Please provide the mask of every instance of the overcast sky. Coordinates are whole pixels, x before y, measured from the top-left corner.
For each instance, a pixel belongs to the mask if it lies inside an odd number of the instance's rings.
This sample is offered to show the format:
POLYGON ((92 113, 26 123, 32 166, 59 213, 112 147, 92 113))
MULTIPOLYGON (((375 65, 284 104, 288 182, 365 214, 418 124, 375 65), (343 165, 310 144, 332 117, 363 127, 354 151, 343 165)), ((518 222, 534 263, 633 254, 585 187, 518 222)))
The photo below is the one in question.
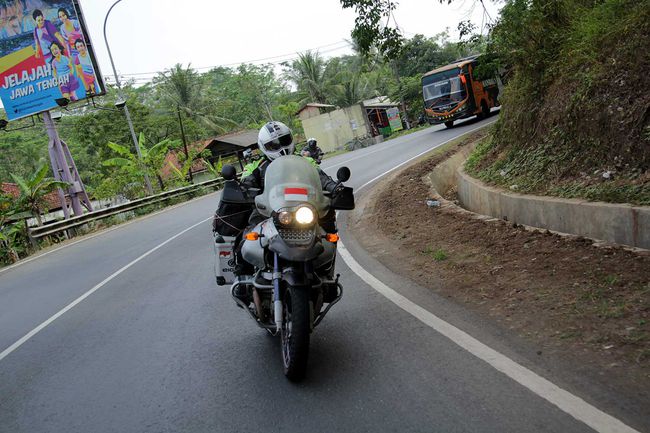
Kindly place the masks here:
MULTIPOLYGON (((196 68, 207 68, 219 65, 230 65, 262 59, 272 63, 295 57, 296 52, 317 48, 326 57, 350 53, 349 48, 343 39, 349 39, 354 22, 354 12, 341 9, 340 0, 260 0, 234 1, 210 0, 122 0, 112 11, 108 20, 107 35, 119 74, 140 74, 163 70, 177 63, 190 64, 196 68)), ((480 27, 484 11, 474 0, 458 0, 451 5, 441 5, 438 0, 400 0, 395 18, 408 37, 416 33, 432 36, 448 28, 453 39, 457 38, 456 24, 461 20, 470 18, 480 27)), ((104 18, 114 0, 80 0, 103 75, 108 77, 112 72, 102 34, 104 18)), ((498 10, 493 2, 485 1, 488 11, 494 18, 498 10)), ((152 74, 134 76, 144 80, 152 74)))

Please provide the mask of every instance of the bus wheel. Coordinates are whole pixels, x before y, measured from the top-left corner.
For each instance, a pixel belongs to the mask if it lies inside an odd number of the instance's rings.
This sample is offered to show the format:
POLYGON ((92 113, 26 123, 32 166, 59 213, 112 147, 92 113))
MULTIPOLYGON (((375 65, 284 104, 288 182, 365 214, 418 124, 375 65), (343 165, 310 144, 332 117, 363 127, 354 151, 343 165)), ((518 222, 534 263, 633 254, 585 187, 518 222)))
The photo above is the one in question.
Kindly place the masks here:
POLYGON ((490 109, 488 106, 486 101, 484 99, 481 103, 481 112, 482 118, 486 118, 490 116, 490 109))
POLYGON ((452 120, 450 121, 448 121, 444 122, 445 126, 448 128, 452 128, 454 123, 454 121, 452 120))

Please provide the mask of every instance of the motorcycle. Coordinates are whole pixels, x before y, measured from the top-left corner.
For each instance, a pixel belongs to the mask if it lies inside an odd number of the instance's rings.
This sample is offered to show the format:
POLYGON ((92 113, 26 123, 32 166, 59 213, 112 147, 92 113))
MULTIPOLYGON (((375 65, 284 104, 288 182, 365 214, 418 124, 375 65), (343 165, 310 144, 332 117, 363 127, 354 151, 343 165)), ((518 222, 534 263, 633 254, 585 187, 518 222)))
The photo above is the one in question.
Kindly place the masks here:
POLYGON ((305 148, 301 151, 300 155, 304 157, 308 157, 312 158, 319 166, 321 164, 324 153, 319 147, 316 147, 315 151, 314 149, 310 150, 309 148, 305 148))
POLYGON ((217 282, 224 284, 232 278, 231 297, 259 326, 280 339, 284 373, 289 380, 298 381, 305 377, 311 333, 343 295, 343 288, 335 271, 335 263, 338 234, 323 230, 324 219, 335 210, 354 210, 354 189, 341 185, 350 178, 350 170, 343 166, 337 171, 338 188, 331 194, 322 190, 319 174, 312 164, 300 156, 293 155, 276 158, 266 169, 264 192, 250 188, 246 192, 237 181, 234 166, 225 166, 222 172, 225 183, 222 201, 234 206, 253 205, 264 219, 245 234, 239 243, 232 237, 217 236, 216 243, 221 266, 217 266, 217 282), (240 254, 250 270, 236 277, 231 274, 235 253, 230 257, 228 249, 240 246, 240 254))

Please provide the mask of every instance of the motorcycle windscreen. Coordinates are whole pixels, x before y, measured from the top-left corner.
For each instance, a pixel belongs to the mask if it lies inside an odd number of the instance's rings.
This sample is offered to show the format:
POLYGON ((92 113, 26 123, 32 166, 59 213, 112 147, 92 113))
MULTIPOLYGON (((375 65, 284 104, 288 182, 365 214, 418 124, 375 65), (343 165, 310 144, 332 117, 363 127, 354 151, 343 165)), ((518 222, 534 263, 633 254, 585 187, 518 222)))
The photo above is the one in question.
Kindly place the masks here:
POLYGON ((267 167, 265 178, 263 194, 257 197, 258 209, 265 216, 270 216, 272 211, 277 211, 284 208, 294 207, 301 203, 307 203, 313 206, 318 212, 320 217, 324 217, 329 207, 329 200, 323 195, 321 181, 316 167, 304 158, 296 155, 278 157, 267 167))

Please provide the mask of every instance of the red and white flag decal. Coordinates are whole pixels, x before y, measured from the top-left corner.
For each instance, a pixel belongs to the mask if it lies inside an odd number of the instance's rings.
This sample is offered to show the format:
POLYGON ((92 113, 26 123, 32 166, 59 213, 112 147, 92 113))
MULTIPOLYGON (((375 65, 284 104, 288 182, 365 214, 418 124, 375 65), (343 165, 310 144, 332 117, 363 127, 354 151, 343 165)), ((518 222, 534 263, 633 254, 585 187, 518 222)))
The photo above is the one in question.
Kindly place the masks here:
POLYGON ((287 201, 308 201, 308 190, 305 188, 285 188, 284 193, 284 199, 287 201))

